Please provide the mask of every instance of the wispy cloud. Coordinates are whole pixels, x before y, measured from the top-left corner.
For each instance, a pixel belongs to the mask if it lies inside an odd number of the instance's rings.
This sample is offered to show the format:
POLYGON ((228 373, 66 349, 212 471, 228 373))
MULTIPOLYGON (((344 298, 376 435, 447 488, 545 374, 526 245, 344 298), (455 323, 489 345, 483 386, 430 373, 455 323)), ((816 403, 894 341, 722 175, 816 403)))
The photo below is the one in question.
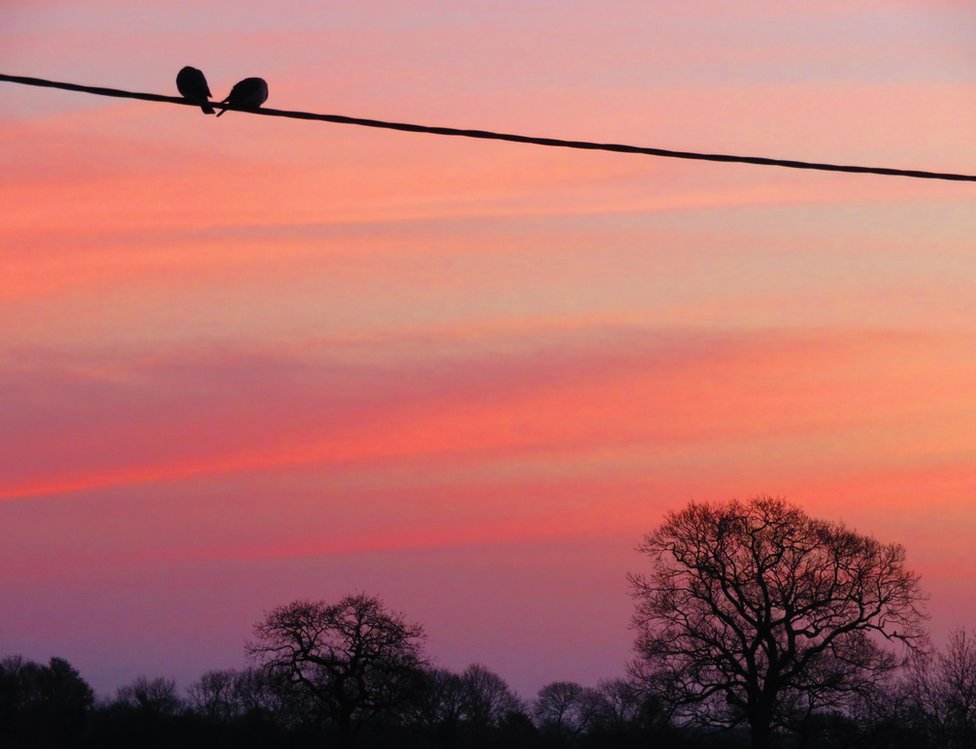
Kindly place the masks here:
POLYGON ((244 473, 307 465, 381 464, 393 460, 436 456, 443 461, 469 454, 491 457, 552 450, 597 449, 637 442, 647 447, 778 434, 784 438, 809 430, 840 429, 913 410, 897 400, 917 383, 913 373, 876 386, 869 397, 861 391, 879 372, 878 361, 902 360, 933 348, 926 336, 882 332, 663 331, 601 327, 576 331, 528 330, 520 334, 466 337, 463 332, 417 339, 391 335, 389 347, 380 340, 307 342, 272 351, 227 347, 69 355, 41 350, 15 352, 3 376, 2 423, 13 448, 4 455, 2 497, 9 499, 181 479, 199 475, 244 473))

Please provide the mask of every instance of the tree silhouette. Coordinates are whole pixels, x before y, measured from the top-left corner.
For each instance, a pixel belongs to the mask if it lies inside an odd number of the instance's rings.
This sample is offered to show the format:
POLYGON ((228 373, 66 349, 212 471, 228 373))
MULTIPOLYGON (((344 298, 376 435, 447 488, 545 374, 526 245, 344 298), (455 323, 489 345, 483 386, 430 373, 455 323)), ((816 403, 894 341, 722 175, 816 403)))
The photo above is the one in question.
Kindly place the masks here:
POLYGON ((906 713, 906 722, 912 725, 933 744, 950 749, 976 746, 976 636, 962 627, 951 632, 944 647, 935 653, 925 653, 913 662, 904 685, 902 710, 906 713))
POLYGON ((380 599, 363 594, 345 597, 337 603, 297 601, 275 609, 255 629, 256 640, 247 646, 249 655, 275 678, 284 678, 294 686, 297 697, 303 700, 306 713, 334 725, 340 745, 350 746, 359 727, 380 715, 387 715, 407 704, 421 679, 421 669, 425 664, 422 646, 424 632, 420 625, 406 622, 402 615, 387 610, 380 599))
POLYGON ((721 725, 749 724, 753 748, 764 749, 771 744, 773 727, 825 710, 835 710, 847 699, 862 696, 877 688, 879 678, 897 666, 896 654, 882 644, 899 642, 911 653, 925 643, 918 576, 905 567, 905 550, 898 544, 884 544, 834 523, 812 519, 798 507, 777 498, 757 497, 745 502, 733 501, 721 504, 693 503, 680 511, 669 513, 661 527, 647 535, 639 548, 654 563, 651 575, 630 575, 636 605, 634 625, 638 632, 634 672, 651 692, 667 702, 679 718, 721 725))
POLYGON ((493 728, 500 727, 511 714, 523 712, 524 707, 520 699, 511 689, 504 679, 481 664, 471 664, 461 675, 462 701, 464 718, 468 725, 476 729, 493 728))
POLYGON ((94 694, 90 686, 66 660, 54 656, 46 666, 15 656, 0 659, 0 746, 62 746, 77 743, 94 703, 94 694))
POLYGON ((453 746, 457 743, 461 725, 464 715, 464 691, 460 675, 443 668, 425 669, 421 686, 412 702, 408 722, 417 728, 434 744, 440 746, 453 746))
POLYGON ((569 736, 573 736, 582 732, 586 726, 588 714, 586 709, 590 701, 586 690, 578 683, 566 681, 550 682, 540 689, 533 706, 533 714, 541 728, 559 743, 569 736))
POLYGON ((268 673, 262 668, 250 668, 241 670, 232 669, 207 671, 187 689, 192 709, 212 721, 225 724, 244 718, 276 720, 288 723, 291 716, 286 716, 290 685, 283 683, 276 684, 269 677, 268 673))
POLYGON ((182 706, 182 702, 177 691, 175 681, 161 677, 150 677, 139 676, 133 682, 118 689, 116 695, 116 703, 147 713, 160 716, 172 716, 179 712, 182 706))

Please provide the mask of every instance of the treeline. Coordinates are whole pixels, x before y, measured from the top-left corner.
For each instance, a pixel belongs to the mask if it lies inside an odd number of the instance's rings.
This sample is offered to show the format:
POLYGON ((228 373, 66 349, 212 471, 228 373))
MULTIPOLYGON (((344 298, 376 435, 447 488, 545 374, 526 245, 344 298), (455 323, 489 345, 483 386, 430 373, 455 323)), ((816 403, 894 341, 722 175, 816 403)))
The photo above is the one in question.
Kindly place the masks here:
MULTIPOLYGON (((590 688, 571 682, 554 682, 543 687, 531 701, 520 698, 499 675, 479 664, 457 673, 424 665, 404 674, 410 685, 396 705, 374 711, 362 705, 355 715, 353 732, 344 736, 326 700, 321 703, 302 682, 266 665, 205 673, 181 695, 172 679, 142 677, 99 700, 84 679, 65 659, 53 658, 45 665, 14 656, 0 660, 0 746, 16 749, 167 747, 271 747, 294 748, 352 745, 366 749, 395 746, 409 749, 494 748, 586 749, 600 747, 744 747, 750 743, 747 729, 717 730, 673 725, 664 706, 635 679, 610 679, 590 688)), ((964 631, 955 632, 943 650, 913 662, 879 692, 881 699, 839 711, 825 710, 805 720, 802 732, 780 730, 776 743, 785 747, 976 747, 976 640, 964 631)))
MULTIPOLYGON (((346 744, 335 722, 317 711, 302 688, 263 667, 206 672, 181 695, 172 679, 141 677, 117 690, 112 697, 99 700, 80 674, 63 659, 53 657, 47 666, 15 656, 0 660, 0 746, 13 748, 121 747, 328 747, 346 744)), ((607 680, 590 689, 568 681, 549 684, 531 701, 522 700, 499 675, 476 663, 460 673, 428 667, 413 674, 412 698, 361 723, 349 742, 359 747, 483 747, 607 747, 680 746, 679 735, 656 706, 646 700, 625 680, 607 680)))

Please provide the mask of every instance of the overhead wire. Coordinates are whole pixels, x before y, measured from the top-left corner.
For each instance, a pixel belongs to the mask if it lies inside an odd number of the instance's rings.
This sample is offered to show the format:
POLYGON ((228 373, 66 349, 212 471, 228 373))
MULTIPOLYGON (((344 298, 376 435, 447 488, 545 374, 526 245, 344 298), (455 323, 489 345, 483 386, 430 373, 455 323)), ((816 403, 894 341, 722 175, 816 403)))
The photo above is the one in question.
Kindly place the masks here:
MULTIPOLYGON (((937 180, 976 182, 976 175, 909 169, 838 164, 766 157, 694 152, 622 144, 541 137, 474 129, 423 125, 331 114, 325 114, 263 107, 253 108, 229 104, 220 104, 229 110, 264 116, 317 121, 437 135, 503 141, 553 147, 637 154, 669 158, 728 163, 738 163, 806 170, 882 175, 937 180)), ((32 77, 0 74, 0 81, 23 85, 53 88, 96 95, 199 107, 199 102, 178 97, 69 83, 32 77)))

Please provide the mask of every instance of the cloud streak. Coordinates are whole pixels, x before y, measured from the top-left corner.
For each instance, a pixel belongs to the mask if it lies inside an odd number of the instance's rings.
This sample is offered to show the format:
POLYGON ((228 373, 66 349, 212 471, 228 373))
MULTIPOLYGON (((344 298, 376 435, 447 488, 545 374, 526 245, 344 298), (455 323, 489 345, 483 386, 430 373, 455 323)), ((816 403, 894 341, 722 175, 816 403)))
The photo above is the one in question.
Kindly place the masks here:
POLYGON ((390 349, 381 340, 308 342, 276 351, 215 347, 184 350, 66 355, 43 351, 21 352, 4 375, 0 413, 12 449, 5 455, 0 497, 10 499, 182 479, 195 476, 277 470, 295 466, 365 464, 434 457, 444 461, 470 455, 483 458, 550 451, 600 449, 633 443, 661 446, 831 429, 898 417, 904 391, 915 387, 916 373, 879 388, 868 398, 861 391, 882 362, 934 347, 925 337, 880 331, 799 333, 766 331, 692 332, 600 327, 575 331, 541 331, 466 339, 462 332, 413 340, 389 333, 390 349))

